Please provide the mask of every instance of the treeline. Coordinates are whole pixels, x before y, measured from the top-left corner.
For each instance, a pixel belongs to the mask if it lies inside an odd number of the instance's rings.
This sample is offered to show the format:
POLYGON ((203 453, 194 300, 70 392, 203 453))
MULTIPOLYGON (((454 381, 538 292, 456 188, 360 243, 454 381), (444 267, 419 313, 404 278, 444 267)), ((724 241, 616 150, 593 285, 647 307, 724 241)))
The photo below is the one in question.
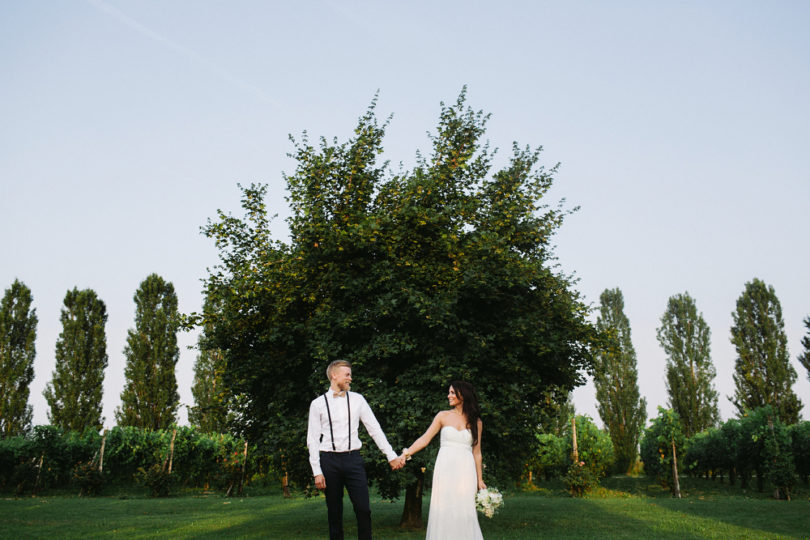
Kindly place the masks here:
MULTIPOLYGON (((744 423, 750 412, 769 406, 770 416, 784 426, 797 425, 802 404, 793 389, 798 374, 790 362, 781 306, 773 287, 753 278, 746 286, 737 301, 730 333, 737 354, 733 376, 735 391, 731 399, 737 410, 740 422, 744 423)), ((665 378, 670 411, 678 418, 678 432, 687 440, 719 426, 718 395, 714 385, 716 371, 711 357, 710 330, 692 297, 685 292, 670 298, 657 330, 658 341, 666 354, 665 378)), ((615 472, 626 472, 635 467, 646 418, 646 401, 639 393, 636 354, 632 344, 629 320, 624 313, 624 299, 620 289, 604 290, 601 296, 597 327, 608 342, 597 352, 594 379, 599 414, 613 443, 616 459, 614 466, 615 472)), ((802 341, 803 351, 797 360, 810 372, 810 316, 803 321, 809 332, 802 341)), ((644 459, 645 467, 649 467, 648 459, 644 459)))
POLYGON ((12 436, 0 439, 0 491, 22 494, 37 494, 53 490, 73 490, 82 495, 96 495, 113 485, 129 490, 139 484, 156 496, 166 495, 175 488, 192 488, 215 489, 228 494, 237 494, 252 477, 267 477, 268 471, 264 461, 245 441, 226 434, 206 434, 193 427, 177 427, 155 430, 133 427, 116 427, 101 434, 91 430, 83 432, 66 431, 54 426, 36 426, 25 435, 12 436))
MULTIPOLYGON (((181 322, 174 285, 153 273, 141 283, 134 296, 135 310, 135 326, 128 331, 125 348, 125 386, 121 394, 121 405, 114 411, 117 425, 156 430, 167 429, 175 423, 179 402, 175 370, 179 355, 177 336, 181 322)), ((55 345, 55 364, 51 379, 43 393, 49 407, 48 416, 50 424, 64 431, 100 431, 103 425, 102 406, 104 372, 108 364, 106 331, 107 311, 104 301, 91 289, 79 290, 75 288, 66 292, 60 317, 62 328, 55 345)), ((38 319, 31 291, 24 283, 17 280, 5 292, 0 305, 0 437, 29 435, 32 428, 32 409, 28 402, 30 385, 34 376, 35 342, 38 319)), ((225 422, 223 390, 217 387, 216 377, 222 377, 222 367, 214 351, 203 350, 195 367, 195 384, 193 389, 196 405, 189 411, 190 422, 208 432, 225 432, 225 422)))

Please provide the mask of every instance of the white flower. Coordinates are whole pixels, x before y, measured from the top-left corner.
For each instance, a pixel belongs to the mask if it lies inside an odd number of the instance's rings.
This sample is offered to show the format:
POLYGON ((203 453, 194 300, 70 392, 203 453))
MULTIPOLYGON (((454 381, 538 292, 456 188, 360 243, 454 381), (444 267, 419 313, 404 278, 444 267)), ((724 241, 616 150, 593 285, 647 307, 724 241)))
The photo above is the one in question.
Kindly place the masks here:
POLYGON ((476 509, 487 517, 492 518, 495 513, 503 504, 503 497, 497 488, 488 488, 479 491, 476 495, 476 509))

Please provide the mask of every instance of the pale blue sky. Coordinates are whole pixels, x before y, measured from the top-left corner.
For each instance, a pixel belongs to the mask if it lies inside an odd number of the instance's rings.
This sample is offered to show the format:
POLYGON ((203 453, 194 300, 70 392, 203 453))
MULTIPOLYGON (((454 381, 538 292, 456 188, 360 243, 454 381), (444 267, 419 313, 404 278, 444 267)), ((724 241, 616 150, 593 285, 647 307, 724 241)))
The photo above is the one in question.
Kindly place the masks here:
MULTIPOLYGON (((810 307, 810 217, 810 33, 810 4, 806 2, 408 2, 258 2, 75 0, 39 2, 0 0, 0 289, 19 277, 32 289, 39 318, 36 371, 31 394, 35 424, 48 422, 43 390, 52 373, 61 302, 70 287, 93 288, 108 305, 108 365, 104 396, 106 424, 111 426, 123 383, 125 336, 133 324, 135 288, 152 271, 175 283, 182 311, 199 310, 205 268, 217 262, 215 248, 198 230, 218 209, 239 212, 237 183, 268 182, 270 210, 280 215, 273 231, 284 239, 287 210, 282 172, 293 170, 287 133, 346 138, 378 89, 380 117, 394 114, 385 145, 387 159, 412 164, 415 149, 429 147, 424 133, 435 125, 441 101, 453 101, 466 83, 469 105, 493 113, 487 138, 506 155, 513 142, 544 146, 544 164, 563 163, 549 202, 563 198, 582 209, 568 220, 557 237, 559 261, 565 272, 577 271, 580 291, 595 305, 604 288, 622 288, 639 362, 640 385, 651 415, 666 402, 663 354, 654 335, 669 296, 689 290, 710 326, 722 418, 732 417, 734 350, 729 341, 732 309, 746 282, 757 276, 775 287, 782 303, 791 358, 800 376, 795 389, 809 411, 810 382, 796 359, 810 307)), ((195 334, 184 334, 177 373, 182 403, 191 405, 195 334)), ((577 410, 598 419, 591 385, 575 391, 577 410)))

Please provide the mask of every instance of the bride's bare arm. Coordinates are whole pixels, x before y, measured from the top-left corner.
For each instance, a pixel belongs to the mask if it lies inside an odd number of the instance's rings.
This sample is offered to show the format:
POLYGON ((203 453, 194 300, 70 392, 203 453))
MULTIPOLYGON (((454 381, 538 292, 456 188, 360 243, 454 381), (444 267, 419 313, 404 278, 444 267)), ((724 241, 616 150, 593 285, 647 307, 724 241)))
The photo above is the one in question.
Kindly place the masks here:
POLYGON ((443 424, 442 419, 443 413, 439 412, 434 418, 431 424, 425 433, 419 438, 409 447, 403 453, 406 457, 414 454, 426 447, 432 439, 440 430, 443 424))
POLYGON ((482 422, 479 418, 478 423, 478 439, 477 443, 473 448, 473 454, 476 468, 478 485, 478 490, 486 489, 486 485, 483 481, 482 472, 482 453, 481 449, 482 431, 482 422))

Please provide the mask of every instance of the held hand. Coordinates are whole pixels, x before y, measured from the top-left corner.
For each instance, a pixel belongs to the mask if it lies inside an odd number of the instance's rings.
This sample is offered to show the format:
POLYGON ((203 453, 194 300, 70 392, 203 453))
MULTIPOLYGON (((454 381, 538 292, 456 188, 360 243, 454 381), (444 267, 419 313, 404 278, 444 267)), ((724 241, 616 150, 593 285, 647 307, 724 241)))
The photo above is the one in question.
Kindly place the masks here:
POLYGON ((325 477, 322 475, 318 475, 314 477, 315 481, 315 485, 318 490, 325 490, 326 486, 325 477))
POLYGON ((482 481, 484 480, 478 480, 478 489, 479 491, 487 488, 486 484, 482 481))
POLYGON ((398 457, 388 462, 391 468, 391 469, 395 471, 401 469, 404 465, 404 460, 402 457, 398 457))

